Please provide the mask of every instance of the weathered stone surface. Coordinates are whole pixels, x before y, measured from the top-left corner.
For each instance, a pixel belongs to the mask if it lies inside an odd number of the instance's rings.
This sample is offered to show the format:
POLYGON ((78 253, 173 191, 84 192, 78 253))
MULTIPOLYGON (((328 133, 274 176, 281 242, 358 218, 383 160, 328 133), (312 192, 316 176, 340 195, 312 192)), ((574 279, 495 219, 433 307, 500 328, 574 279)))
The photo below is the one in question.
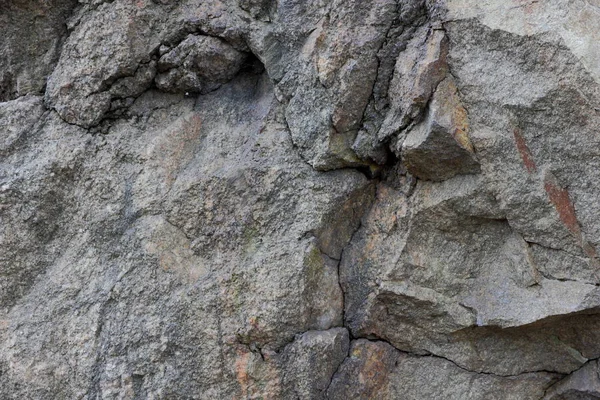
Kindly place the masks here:
MULTIPOLYGON (((5 312, 4 334, 3 363, 19 364, 3 375, 3 390, 24 396, 42 397, 57 393, 68 398, 87 392, 103 397, 132 392, 157 398, 187 394, 208 398, 227 397, 244 392, 236 365, 246 363, 247 353, 238 354, 237 345, 278 350, 301 331, 331 328, 342 324, 342 296, 337 277, 337 262, 319 249, 320 234, 335 226, 351 229, 345 215, 337 212, 337 206, 347 201, 360 217, 361 202, 372 187, 359 172, 341 171, 323 175, 312 170, 295 154, 273 101, 272 86, 263 75, 244 74, 197 102, 185 97, 146 92, 131 107, 132 118, 114 123, 106 136, 91 136, 81 129, 65 124, 51 112, 39 129, 33 130, 22 146, 21 174, 37 176, 41 183, 22 181, 7 171, 3 185, 41 202, 32 204, 31 233, 24 231, 25 238, 18 241, 26 258, 7 257, 2 268, 9 277, 5 307, 20 303, 5 312), (66 133, 74 144, 36 149, 36 144, 66 133), (18 289, 26 280, 10 273, 21 265, 30 266, 27 288, 18 289), (79 375, 71 376, 59 366, 77 358, 79 375), (38 247, 36 240, 57 251, 27 254, 25 247, 38 247), (70 308, 87 298, 74 321, 70 308), (29 383, 28 371, 39 371, 39 379, 29 383), (44 351, 28 347, 35 340, 44 351)), ((7 202, 2 215, 19 217, 20 202, 7 202)), ((349 235, 324 247, 338 253, 349 235)), ((16 240, 9 230, 3 238, 16 240)), ((15 252, 21 248, 8 244, 15 252)))
MULTIPOLYGON (((351 1, 336 1, 329 5, 329 14, 318 24, 299 54, 305 64, 304 71, 303 86, 294 81, 286 116, 294 141, 307 161, 317 169, 326 169, 365 164, 354 153, 351 148, 359 129, 363 114, 371 96, 377 77, 378 60, 377 55, 398 12, 396 2, 391 0, 351 1)), ((288 78, 284 76, 282 84, 289 85, 288 78)))
POLYGON ((66 22, 70 13, 77 4, 75 0, 19 0, 2 2, 0 6, 0 24, 3 30, 0 48, 0 102, 8 101, 17 97, 32 94, 38 95, 43 93, 48 75, 52 73, 61 51, 62 43, 67 35, 66 22))
POLYGON ((543 399, 591 399, 600 398, 600 378, 598 374, 598 361, 591 361, 570 375, 554 385, 547 391, 543 399))
POLYGON ((315 399, 325 399, 327 390, 334 375, 348 354, 350 342, 347 330, 343 328, 335 328, 325 332, 311 331, 302 335, 284 350, 284 359, 286 363, 286 375, 284 381, 284 387, 288 389, 282 394, 282 398, 315 399))
POLYGON ((434 399, 439 398, 460 399, 538 399, 544 395, 544 389, 557 380, 559 375, 542 372, 508 377, 480 374, 462 369, 448 360, 431 356, 416 356, 400 352, 384 342, 372 342, 360 339, 352 343, 349 356, 333 379, 329 392, 332 399, 367 399, 380 398, 393 399, 397 398, 410 399, 434 399))
POLYGON ((429 100, 439 83, 445 78, 448 71, 447 61, 448 45, 448 40, 443 30, 423 27, 415 36, 407 46, 406 50, 399 56, 395 67, 394 76, 390 84, 391 110, 387 115, 379 134, 384 139, 398 133, 414 121, 418 122, 429 100))
POLYGON ((398 359, 398 352, 390 345, 380 342, 370 342, 363 339, 353 342, 350 348, 348 357, 343 363, 334 377, 328 391, 328 397, 334 399, 342 399, 349 398, 362 399, 379 398, 384 397, 385 390, 389 383, 389 379, 398 359))
POLYGON ((139 0, 17 1, 0 3, 0 22, 5 31, 0 47, 0 399, 558 399, 598 397, 598 363, 600 356, 600 174, 600 70, 598 66, 599 4, 592 0, 507 1, 501 0, 139 0))
MULTIPOLYGON (((595 197, 591 183, 597 178, 574 171, 585 171, 596 158, 594 133, 565 142, 565 134, 593 130, 598 83, 573 58, 569 51, 551 36, 525 37, 488 29, 471 20, 444 24, 450 41, 449 62, 471 121, 471 139, 478 158, 483 161, 481 178, 458 178, 439 184, 419 183, 412 199, 383 187, 378 191, 400 199, 380 198, 363 226, 342 263, 342 276, 346 292, 346 318, 358 335, 374 335, 391 341, 400 348, 418 352, 431 352, 450 358, 466 368, 506 374, 542 369, 569 372, 596 356, 594 351, 582 357, 589 345, 564 343, 564 356, 554 358, 547 355, 562 351, 552 343, 553 335, 581 318, 567 315, 587 310, 589 323, 596 320, 597 260, 594 240, 597 218, 585 217, 596 205, 583 199, 595 197), (493 343, 515 341, 519 334, 535 336, 537 351, 527 344, 528 350, 513 353, 503 344, 497 354, 493 343), (397 209, 385 211, 391 201, 401 201, 408 210, 394 228, 381 230, 381 220, 397 220, 397 209), (490 365, 466 356, 470 345, 486 350, 490 365), (480 330, 469 325, 501 327, 505 330, 480 330), (506 358, 523 368, 505 367, 506 358), (467 295, 456 301, 449 300, 458 295, 467 295), (476 322, 470 322, 468 317, 471 313, 476 322), (545 321, 539 328, 534 321, 545 321), (498 244, 502 249, 493 255, 498 244)), ((433 161, 416 156, 425 168, 434 166, 433 161)), ((569 329, 582 332, 588 329, 579 323, 569 329)), ((403 146, 410 146, 410 134, 403 146)))

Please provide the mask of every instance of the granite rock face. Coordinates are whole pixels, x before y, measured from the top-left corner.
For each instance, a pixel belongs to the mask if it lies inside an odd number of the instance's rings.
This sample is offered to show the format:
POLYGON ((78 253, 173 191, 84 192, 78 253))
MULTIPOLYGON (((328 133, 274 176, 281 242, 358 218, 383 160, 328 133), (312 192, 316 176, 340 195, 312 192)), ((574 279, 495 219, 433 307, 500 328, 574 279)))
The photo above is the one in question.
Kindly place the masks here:
POLYGON ((600 242, 600 3, 595 0, 135 0, 19 0, 0 4, 0 21, 5 30, 0 56, 0 399, 600 399, 600 263, 597 252, 600 242))

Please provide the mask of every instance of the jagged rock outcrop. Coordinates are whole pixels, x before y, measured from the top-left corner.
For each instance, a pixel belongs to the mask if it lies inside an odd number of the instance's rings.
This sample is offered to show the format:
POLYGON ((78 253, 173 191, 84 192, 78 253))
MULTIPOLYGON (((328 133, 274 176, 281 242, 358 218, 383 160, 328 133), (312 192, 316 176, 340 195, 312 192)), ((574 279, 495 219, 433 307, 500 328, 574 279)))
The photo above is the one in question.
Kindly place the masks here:
POLYGON ((0 399, 551 399, 600 398, 600 259, 600 173, 600 62, 600 5, 593 0, 508 1, 442 0, 21 0, 0 4, 0 21, 5 30, 0 59, 0 399))

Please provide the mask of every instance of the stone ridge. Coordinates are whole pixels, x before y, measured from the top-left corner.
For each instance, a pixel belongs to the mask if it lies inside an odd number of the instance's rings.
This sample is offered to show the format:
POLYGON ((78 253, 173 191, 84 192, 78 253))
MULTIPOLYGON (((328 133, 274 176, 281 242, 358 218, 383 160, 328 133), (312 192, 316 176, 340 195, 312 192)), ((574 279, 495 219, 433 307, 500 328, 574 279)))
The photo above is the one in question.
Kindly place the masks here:
POLYGON ((561 399, 600 398, 600 218, 600 135, 599 4, 594 0, 19 0, 0 3, 0 23, 6 30, 0 46, 0 387, 0 399, 561 399))

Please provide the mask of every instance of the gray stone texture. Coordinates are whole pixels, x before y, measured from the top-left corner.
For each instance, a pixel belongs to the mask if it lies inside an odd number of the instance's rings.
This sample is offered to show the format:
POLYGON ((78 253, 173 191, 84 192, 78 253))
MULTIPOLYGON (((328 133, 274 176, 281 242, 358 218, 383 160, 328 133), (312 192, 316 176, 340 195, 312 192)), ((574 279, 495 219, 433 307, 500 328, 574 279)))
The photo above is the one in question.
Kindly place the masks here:
POLYGON ((17 0, 0 2, 0 214, 0 399, 516 399, 600 399, 600 217, 600 2, 594 0, 17 0))

